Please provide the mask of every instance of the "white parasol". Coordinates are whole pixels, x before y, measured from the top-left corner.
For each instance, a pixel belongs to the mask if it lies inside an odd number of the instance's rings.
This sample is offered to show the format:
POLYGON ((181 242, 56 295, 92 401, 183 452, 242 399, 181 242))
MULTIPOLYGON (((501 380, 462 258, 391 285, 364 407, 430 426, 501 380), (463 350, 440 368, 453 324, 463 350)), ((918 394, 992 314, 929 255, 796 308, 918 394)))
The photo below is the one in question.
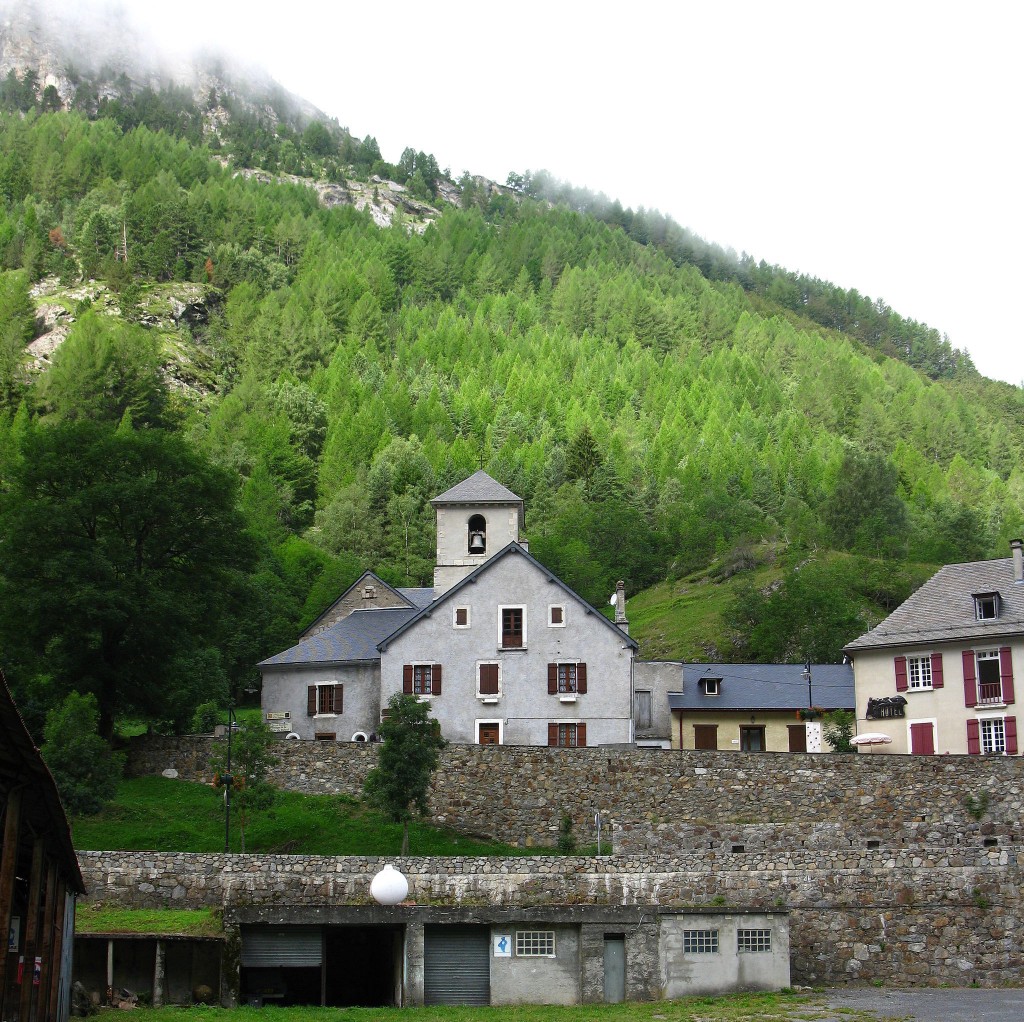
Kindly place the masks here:
POLYGON ((869 746, 887 744, 892 744, 892 737, 884 733, 876 732, 859 734, 850 739, 850 743, 855 746, 869 746))

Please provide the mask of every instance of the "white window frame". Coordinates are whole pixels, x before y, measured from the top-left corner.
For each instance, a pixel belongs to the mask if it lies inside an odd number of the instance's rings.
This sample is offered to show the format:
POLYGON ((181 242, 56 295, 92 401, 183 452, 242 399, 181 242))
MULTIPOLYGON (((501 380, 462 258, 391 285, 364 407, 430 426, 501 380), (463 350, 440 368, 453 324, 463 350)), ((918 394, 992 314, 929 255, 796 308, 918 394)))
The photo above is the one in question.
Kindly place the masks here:
POLYGON ((554 628, 562 628, 566 627, 566 620, 567 616, 565 604, 550 604, 548 607, 548 626, 554 628), (559 623, 552 620, 553 611, 557 609, 560 610, 562 619, 559 623))
POLYGON ((515 937, 515 951, 516 957, 531 958, 555 958, 555 930, 517 930, 515 937))
POLYGON ((993 620, 998 619, 1001 615, 1001 602, 999 592, 974 593, 975 612, 977 620, 993 620), (986 604, 991 604, 993 613, 989 616, 982 613, 983 609, 986 604))
POLYGON ((907 677, 908 691, 933 691, 933 684, 931 658, 930 653, 922 656, 907 656, 907 677))
POLYGON ((457 629, 467 629, 471 627, 471 609, 467 604, 453 607, 453 627, 457 629), (458 624, 458 612, 463 609, 466 614, 466 624, 458 624))
POLYGON ((997 716, 977 717, 979 726, 979 748, 982 755, 1006 755, 1006 743, 1005 716, 997 716), (998 725, 999 732, 998 739, 1001 747, 996 748, 996 725, 998 725), (986 724, 989 725, 988 747, 986 747, 986 724))
POLYGON ((476 674, 475 685, 477 698, 482 700, 493 699, 500 699, 503 695, 503 665, 501 661, 496 659, 482 660, 476 662, 475 670, 476 674), (482 693, 480 690, 480 668, 487 665, 493 665, 498 667, 498 689, 497 693, 482 693))
MULTIPOLYGON (((313 719, 320 719, 335 718, 340 715, 335 711, 328 713, 320 711, 321 701, 321 689, 329 687, 333 689, 336 685, 343 684, 337 681, 326 681, 324 682, 316 682, 317 696, 317 711, 314 715, 313 719)), ((332 706, 334 699, 332 693, 332 706)))
POLYGON ((526 650, 528 645, 528 616, 526 604, 499 605, 497 616, 497 647, 502 650, 513 651, 526 650), (522 614, 522 643, 521 647, 511 646, 504 646, 503 641, 503 618, 505 610, 520 610, 522 614))
POLYGON ((436 661, 425 662, 421 661, 413 661, 409 664, 413 669, 412 695, 421 701, 432 699, 433 678, 432 677, 434 664, 436 661), (428 692, 416 692, 416 671, 423 668, 428 668, 430 676, 430 683, 428 692))
POLYGON ((479 745, 479 730, 481 724, 496 724, 498 727, 498 745, 504 745, 504 719, 494 718, 476 718, 474 725, 474 738, 475 744, 479 745))
POLYGON ((721 678, 702 678, 703 694, 710 697, 718 697, 721 693, 721 678))

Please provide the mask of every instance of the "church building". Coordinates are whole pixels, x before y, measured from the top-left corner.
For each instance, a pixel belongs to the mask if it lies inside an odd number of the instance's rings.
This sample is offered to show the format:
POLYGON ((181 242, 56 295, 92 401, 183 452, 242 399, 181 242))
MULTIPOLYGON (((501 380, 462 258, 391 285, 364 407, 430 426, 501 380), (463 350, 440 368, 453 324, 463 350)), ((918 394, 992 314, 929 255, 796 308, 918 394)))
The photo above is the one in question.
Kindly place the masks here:
POLYGON ((394 588, 368 571, 308 628, 296 645, 262 662, 264 715, 271 727, 296 738, 329 741, 365 741, 372 737, 392 695, 403 691, 428 701, 444 737, 453 743, 570 746, 632 744, 636 642, 628 634, 623 585, 617 586, 615 622, 600 614, 532 556, 521 536, 525 515, 522 499, 480 470, 435 498, 437 549, 433 588, 394 588))

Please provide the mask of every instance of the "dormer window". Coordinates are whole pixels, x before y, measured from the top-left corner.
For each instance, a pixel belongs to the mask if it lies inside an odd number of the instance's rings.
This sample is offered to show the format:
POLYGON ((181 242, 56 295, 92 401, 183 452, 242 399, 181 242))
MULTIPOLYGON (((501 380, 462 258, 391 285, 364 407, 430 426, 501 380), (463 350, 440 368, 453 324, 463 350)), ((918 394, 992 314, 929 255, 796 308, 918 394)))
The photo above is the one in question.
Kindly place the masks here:
POLYGON ((703 678, 701 682, 703 690, 703 694, 707 696, 719 696, 721 688, 721 679, 717 678, 703 678))
POLYGON ((486 553, 486 520, 482 515, 476 514, 469 519, 468 526, 468 551, 470 555, 480 555, 486 553))
POLYGON ((973 594, 975 607, 976 617, 979 620, 997 619, 1000 615, 1000 597, 998 592, 973 594))

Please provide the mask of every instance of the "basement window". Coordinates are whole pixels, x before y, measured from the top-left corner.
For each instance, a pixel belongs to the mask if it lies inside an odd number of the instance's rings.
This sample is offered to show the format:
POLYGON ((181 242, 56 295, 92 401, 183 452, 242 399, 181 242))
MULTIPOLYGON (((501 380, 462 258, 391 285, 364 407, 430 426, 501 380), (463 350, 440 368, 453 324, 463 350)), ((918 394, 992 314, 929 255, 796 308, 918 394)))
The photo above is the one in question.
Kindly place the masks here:
POLYGON ((535 931, 523 931, 516 932, 516 957, 542 957, 555 958, 555 935, 553 930, 535 931))

